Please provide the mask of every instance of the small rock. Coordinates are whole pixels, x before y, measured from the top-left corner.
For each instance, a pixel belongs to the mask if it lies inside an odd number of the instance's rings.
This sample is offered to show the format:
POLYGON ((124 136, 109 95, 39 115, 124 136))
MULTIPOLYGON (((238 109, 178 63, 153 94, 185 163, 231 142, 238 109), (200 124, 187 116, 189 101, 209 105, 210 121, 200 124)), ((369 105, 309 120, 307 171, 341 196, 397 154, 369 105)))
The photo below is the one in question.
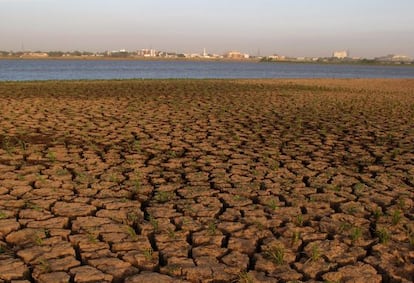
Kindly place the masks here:
POLYGON ((114 277, 114 280, 119 280, 125 277, 125 276, 129 276, 138 273, 138 269, 134 267, 129 263, 121 260, 117 258, 96 258, 98 259, 94 259, 88 260, 88 264, 95 267, 105 273, 110 274, 114 277))
POLYGON ((203 231, 196 232, 192 234, 192 242, 194 246, 197 246, 209 244, 213 244, 220 247, 225 237, 220 231, 214 231, 214 233, 212 233, 206 230, 201 230, 203 231))
POLYGON ((36 241, 40 241, 46 237, 45 232, 39 229, 26 228, 26 229, 19 230, 11 233, 6 237, 6 242, 12 245, 20 246, 24 246, 32 244, 36 244, 36 241))
POLYGON ((314 279, 315 279, 321 274, 328 272, 331 268, 335 268, 336 265, 332 263, 328 263, 323 260, 325 259, 320 258, 316 260, 308 260, 308 261, 304 263, 298 262, 294 263, 295 269, 302 273, 307 277, 314 279))
POLYGON ((198 257, 208 256, 210 257, 217 258, 223 256, 227 250, 228 249, 218 247, 214 245, 209 245, 205 246, 202 246, 196 247, 192 249, 192 253, 193 257, 197 258, 198 257))
POLYGON ((41 220, 45 220, 53 217, 53 215, 48 211, 44 211, 33 209, 24 209, 19 212, 19 219, 26 219, 41 220))
MULTIPOLYGON (((82 239, 79 243, 77 243, 78 246, 81 253, 81 254, 88 253, 96 253, 103 250, 108 251, 110 252, 109 247, 109 245, 107 243, 101 242, 91 236, 91 239, 87 240, 82 239)), ((77 241, 73 238, 75 237, 70 237, 71 239, 71 241, 77 241)))
POLYGON ((227 265, 233 267, 237 267, 241 269, 239 270, 247 270, 249 263, 249 257, 245 254, 236 251, 232 251, 232 252, 225 256, 221 259, 223 263, 227 265))
POLYGON ((29 270, 27 266, 21 260, 17 259, 6 259, 4 260, 0 260, 0 279, 7 280, 22 279, 28 276, 29 274, 29 270))
POLYGON ((53 208, 53 211, 56 215, 61 216, 73 217, 82 216, 89 216, 96 212, 96 207, 94 206, 82 203, 74 203, 60 202, 56 202, 53 208))
POLYGON ((264 272, 252 271, 247 272, 249 273, 243 273, 239 275, 240 281, 241 282, 251 282, 270 283, 276 283, 280 282, 280 281, 274 278, 270 278, 266 276, 264 272))
POLYGON ((230 237, 228 244, 228 248, 231 250, 237 251, 245 254, 252 255, 253 255, 256 249, 256 245, 257 243, 255 239, 244 239, 240 238, 230 237))
POLYGON ((50 270, 53 271, 67 271, 74 267, 79 266, 80 264, 80 262, 73 257, 71 256, 69 256, 67 257, 55 259, 51 259, 47 262, 49 262, 50 270))
POLYGON ((54 273, 40 274, 36 279, 35 277, 36 282, 41 283, 66 283, 70 281, 70 277, 67 273, 63 272, 56 272, 54 273))
POLYGON ((112 223, 113 221, 107 218, 96 217, 90 216, 87 216, 83 217, 77 217, 77 219, 72 222, 72 231, 76 232, 80 232, 82 230, 87 231, 93 228, 97 227, 101 227, 102 225, 112 223))
POLYGON ((52 229, 63 229, 67 227, 68 227, 69 222, 69 218, 65 217, 54 217, 46 220, 36 221, 31 221, 27 223, 27 227, 29 228, 33 228, 52 229))
POLYGON ((339 268, 337 272, 330 272, 323 275, 322 277, 325 281, 338 282, 366 283, 367 282, 374 283, 378 283, 382 282, 382 278, 372 266, 364 263, 359 262, 356 264, 351 266, 347 266, 339 268))
POLYGON ((10 233, 19 229, 20 228, 20 224, 14 219, 1 219, 0 222, 0 238, 4 238, 5 237, 10 233))
POLYGON ((69 243, 65 242, 61 242, 52 246, 36 246, 18 251, 17 255, 23 259, 26 263, 30 263, 35 262, 39 259, 44 259, 44 260, 60 258, 66 256, 75 256, 75 251, 73 247, 69 243))
POLYGON ((178 281, 172 277, 165 275, 157 273, 149 272, 143 272, 141 273, 133 276, 126 279, 124 283, 156 283, 154 282, 161 283, 170 283, 179 282, 183 282, 185 281, 178 280, 178 281))
POLYGON ((150 248, 151 246, 147 238, 141 236, 137 236, 137 240, 132 242, 128 242, 116 243, 112 245, 112 251, 115 252, 127 251, 134 250, 144 250, 150 248))
POLYGON ((106 274, 95 268, 91 266, 81 266, 79 267, 73 268, 69 271, 74 277, 74 282, 77 283, 83 283, 102 282, 112 282, 113 278, 113 276, 112 275, 106 274))
POLYGON ((186 277, 186 279, 192 282, 207 282, 206 278, 207 279, 212 279, 213 274, 211 268, 206 266, 195 266, 197 267, 183 268, 183 273, 186 277))
POLYGON ((301 280, 303 276, 302 274, 296 271, 286 264, 282 265, 280 265, 276 266, 274 270, 268 275, 284 282, 294 281, 301 280))
POLYGON ((173 257, 168 259, 168 263, 167 265, 160 268, 160 272, 166 274, 173 276, 182 276, 183 274, 183 270, 187 268, 191 268, 196 266, 195 265, 194 261, 190 258, 184 257, 173 257))

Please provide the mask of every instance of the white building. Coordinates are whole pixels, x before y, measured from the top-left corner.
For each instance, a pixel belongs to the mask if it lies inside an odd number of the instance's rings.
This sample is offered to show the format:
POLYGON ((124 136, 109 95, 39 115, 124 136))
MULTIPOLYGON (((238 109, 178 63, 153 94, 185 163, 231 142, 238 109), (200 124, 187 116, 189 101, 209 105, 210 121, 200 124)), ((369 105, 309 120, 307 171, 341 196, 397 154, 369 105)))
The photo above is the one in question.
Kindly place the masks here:
POLYGON ((397 55, 391 54, 389 55, 375 58, 376 61, 385 62, 404 62, 402 63, 412 62, 413 60, 414 59, 410 57, 405 55, 397 55))
POLYGON ((275 55, 271 55, 267 57, 270 59, 275 60, 279 60, 281 61, 286 59, 286 56, 274 54, 275 55))
POLYGON ((139 56, 148 57, 156 57, 157 55, 157 53, 155 49, 142 49, 137 52, 138 57, 139 56))
POLYGON ((392 60, 392 61, 397 62, 410 62, 414 60, 410 57, 405 55, 393 55, 392 60))
POLYGON ((333 57, 339 59, 344 59, 348 57, 348 51, 334 51, 333 54, 332 58, 333 57))
POLYGON ((202 57, 207 58, 210 56, 208 54, 205 47, 203 50, 203 52, 202 57))

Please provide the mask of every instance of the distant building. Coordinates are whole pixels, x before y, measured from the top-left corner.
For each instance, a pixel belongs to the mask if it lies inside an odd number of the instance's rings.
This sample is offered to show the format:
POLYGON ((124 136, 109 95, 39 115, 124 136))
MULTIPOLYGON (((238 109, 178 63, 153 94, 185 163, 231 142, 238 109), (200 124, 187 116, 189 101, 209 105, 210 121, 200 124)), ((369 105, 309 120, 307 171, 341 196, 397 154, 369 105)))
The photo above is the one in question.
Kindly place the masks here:
POLYGON ((233 59, 248 59, 250 57, 249 54, 245 54, 238 51, 230 51, 225 54, 224 53, 224 58, 233 59))
POLYGON ((286 60, 286 56, 274 54, 275 55, 268 56, 269 59, 282 61, 285 60, 286 60))
POLYGON ((26 57, 30 57, 43 58, 48 57, 48 54, 44 52, 27 52, 23 53, 20 57, 22 58, 26 57))
POLYGON ((348 55, 349 57, 348 51, 334 51, 332 56, 333 58, 342 59, 348 58, 348 55))
POLYGON ((210 56, 208 54, 205 47, 203 50, 203 52, 202 57, 207 58, 210 56))
POLYGON ((397 55, 391 54, 389 55, 375 58, 376 61, 383 62, 400 62, 405 63, 412 62, 413 60, 413 58, 403 55, 397 55))
POLYGON ((188 58, 199 58, 203 56, 198 53, 190 53, 192 54, 187 54, 188 58))
MULTIPOLYGON (((108 51, 107 50, 106 55, 110 56, 114 56, 116 57, 120 56, 121 57, 126 57, 124 56, 128 55, 128 51, 125 49, 119 49, 121 50, 116 50, 108 51)), ((74 51, 76 52, 72 52, 72 55, 74 55, 74 53, 78 53, 77 56, 81 56, 82 54, 82 52, 74 51)))
POLYGON ((155 49, 142 49, 138 51, 137 50, 137 54, 138 56, 147 57, 156 57, 157 55, 157 53, 155 49))

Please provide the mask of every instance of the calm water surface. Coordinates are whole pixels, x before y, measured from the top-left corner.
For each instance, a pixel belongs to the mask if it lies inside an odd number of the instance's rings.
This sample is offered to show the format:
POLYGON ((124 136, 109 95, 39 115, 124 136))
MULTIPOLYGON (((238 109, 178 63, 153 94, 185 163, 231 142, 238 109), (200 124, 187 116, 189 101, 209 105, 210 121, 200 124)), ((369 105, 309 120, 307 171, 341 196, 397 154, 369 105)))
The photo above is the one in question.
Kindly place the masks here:
POLYGON ((181 61, 130 61, 118 60, 114 61, 104 60, 91 61, 85 60, 0 60, 0 81, 52 80, 99 79, 117 79, 150 78, 154 79, 167 78, 414 78, 414 67, 404 66, 378 66, 313 64, 233 62, 203 62, 181 61))

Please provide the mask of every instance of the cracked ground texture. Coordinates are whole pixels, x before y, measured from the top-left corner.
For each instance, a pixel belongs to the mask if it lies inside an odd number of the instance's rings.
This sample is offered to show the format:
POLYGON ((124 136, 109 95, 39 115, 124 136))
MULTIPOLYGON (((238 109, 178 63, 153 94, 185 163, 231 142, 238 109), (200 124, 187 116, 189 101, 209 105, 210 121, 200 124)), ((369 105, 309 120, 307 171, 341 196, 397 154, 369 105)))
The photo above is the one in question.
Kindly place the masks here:
POLYGON ((0 282, 334 282, 414 282, 414 80, 128 80, 124 81, 0 82, 0 282))

